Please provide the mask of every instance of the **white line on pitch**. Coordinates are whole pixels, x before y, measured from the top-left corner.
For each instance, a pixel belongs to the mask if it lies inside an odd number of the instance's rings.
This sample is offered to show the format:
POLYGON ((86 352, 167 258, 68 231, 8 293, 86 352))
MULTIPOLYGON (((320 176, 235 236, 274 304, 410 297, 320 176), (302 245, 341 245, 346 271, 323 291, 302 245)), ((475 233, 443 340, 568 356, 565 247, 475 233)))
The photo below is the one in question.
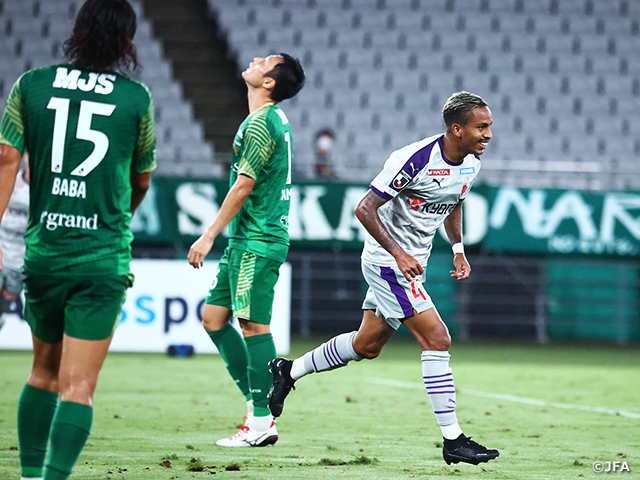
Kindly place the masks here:
MULTIPOLYGON (((524 404, 557 408, 588 411, 622 416, 630 418, 640 419, 640 413, 636 413, 624 410, 600 407, 593 407, 580 405, 552 402, 506 394, 491 393, 468 389, 459 389, 457 392, 463 395, 468 395, 501 400, 524 404)), ((377 378, 368 379, 373 383, 401 388, 418 389, 424 389, 423 385, 417 383, 377 378)))

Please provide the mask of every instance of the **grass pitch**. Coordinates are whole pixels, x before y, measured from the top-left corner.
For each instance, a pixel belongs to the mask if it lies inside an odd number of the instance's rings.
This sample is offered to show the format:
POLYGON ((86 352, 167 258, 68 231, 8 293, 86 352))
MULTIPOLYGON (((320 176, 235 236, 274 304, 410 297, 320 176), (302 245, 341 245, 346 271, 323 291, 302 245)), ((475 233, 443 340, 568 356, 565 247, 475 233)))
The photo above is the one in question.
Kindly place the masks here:
MULTIPOLYGON (((487 446, 501 449, 498 460, 477 466, 462 464, 447 466, 441 456, 441 437, 422 383, 418 345, 400 338, 392 340, 377 360, 361 362, 342 369, 301 379, 288 399, 278 426, 280 441, 273 447, 246 449, 226 449, 215 446, 216 440, 234 433, 244 413, 245 403, 226 371, 220 357, 203 355, 188 359, 173 359, 154 354, 109 354, 96 391, 93 431, 71 478, 79 479, 195 479, 214 478, 255 479, 432 479, 442 478, 479 479, 560 479, 593 478, 593 462, 619 462, 631 471, 620 473, 625 478, 640 478, 640 350, 636 347, 506 345, 494 343, 453 345, 451 351, 458 396, 458 417, 465 432, 487 446)), ((30 367, 30 352, 0 352, 0 479, 18 479, 19 469, 15 420, 17 399, 30 367)), ((295 357, 321 342, 294 341, 290 357, 295 357)))

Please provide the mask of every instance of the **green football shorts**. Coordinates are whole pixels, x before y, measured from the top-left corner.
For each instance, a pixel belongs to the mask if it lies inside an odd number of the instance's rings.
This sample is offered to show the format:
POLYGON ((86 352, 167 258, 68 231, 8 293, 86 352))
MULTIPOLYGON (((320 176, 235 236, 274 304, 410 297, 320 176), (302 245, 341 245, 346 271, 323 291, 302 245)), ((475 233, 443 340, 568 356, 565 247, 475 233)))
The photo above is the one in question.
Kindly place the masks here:
POLYGON ((211 286, 206 300, 206 304, 221 306, 230 309, 235 317, 266 325, 270 325, 274 295, 274 288, 279 275, 280 262, 258 256, 250 252, 228 247, 219 262, 218 270, 211 286))
POLYGON ((87 340, 103 340, 112 336, 119 321, 122 307, 126 296, 126 291, 132 284, 133 276, 121 276, 101 278, 73 279, 65 279, 31 275, 26 274, 24 282, 25 299, 24 316, 35 336, 46 343, 59 343, 65 334, 75 338, 87 340))

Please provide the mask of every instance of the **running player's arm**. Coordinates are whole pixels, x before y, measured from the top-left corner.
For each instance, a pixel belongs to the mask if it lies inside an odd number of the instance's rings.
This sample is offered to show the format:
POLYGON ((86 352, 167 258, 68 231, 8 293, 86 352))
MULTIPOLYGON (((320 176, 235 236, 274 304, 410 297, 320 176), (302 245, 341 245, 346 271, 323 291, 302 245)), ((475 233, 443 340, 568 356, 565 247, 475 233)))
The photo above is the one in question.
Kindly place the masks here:
POLYGON ((151 172, 137 173, 132 171, 130 181, 132 189, 131 200, 131 213, 134 213, 143 200, 150 186, 151 172))
POLYGON ((9 200, 14 189, 16 179, 20 166, 22 156, 19 150, 10 145, 0 143, 0 214, 4 212, 8 206, 9 200))
POLYGON ((425 271, 418 261, 406 252, 390 234, 388 230, 379 218, 378 209, 388 201, 381 197, 371 190, 369 190, 356 207, 354 212, 356 216, 365 228, 381 246, 393 256, 397 263, 399 268, 409 282, 420 275, 425 271))
POLYGON ((155 157, 156 143, 156 139, 154 117, 154 105, 151 93, 145 85, 142 85, 148 97, 148 103, 146 107, 146 112, 140 121, 138 137, 135 146, 131 166, 130 181, 132 189, 130 209, 133 214, 143 200, 150 186, 151 173, 157 166, 155 157))
MULTIPOLYGON (((21 155, 19 150, 12 146, 0 143, 0 223, 3 214, 7 208, 9 201, 15 185, 15 181, 19 170, 21 159, 21 155)), ((2 250, 0 247, 0 270, 2 270, 2 250)))
MULTIPOLYGON (((6 108, 0 126, 0 222, 7 207, 14 188, 22 157, 22 150, 24 147, 24 125, 22 116, 24 105, 22 99, 20 84, 26 73, 16 81, 9 95, 6 108)), ((2 262, 2 252, 0 248, 0 271, 2 262)))
MULTIPOLYGON (((444 222, 444 227, 451 245, 462 242, 462 204, 464 200, 460 200, 449 215, 446 218, 444 222)), ((450 271, 451 276, 459 280, 464 280, 468 278, 471 272, 471 268, 464 254, 465 253, 456 253, 453 260, 455 270, 450 271)))

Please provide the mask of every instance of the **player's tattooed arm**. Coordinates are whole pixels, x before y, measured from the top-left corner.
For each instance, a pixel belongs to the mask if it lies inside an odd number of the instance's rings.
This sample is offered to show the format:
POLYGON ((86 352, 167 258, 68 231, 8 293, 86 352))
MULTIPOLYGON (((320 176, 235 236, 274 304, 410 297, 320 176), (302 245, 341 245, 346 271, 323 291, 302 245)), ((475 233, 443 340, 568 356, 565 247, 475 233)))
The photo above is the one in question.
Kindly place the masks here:
POLYGON ((379 244, 395 258, 399 268, 409 281, 422 274, 424 270, 417 260, 407 253, 390 234, 388 230, 379 218, 378 209, 388 201, 382 198, 370 189, 360 201, 356 208, 354 213, 365 228, 379 244))
POLYGON ((445 230, 451 245, 462 242, 462 204, 464 200, 460 200, 451 212, 446 218, 444 222, 445 230))
MULTIPOLYGON (((461 199, 444 221, 444 226, 451 245, 462 242, 462 205, 463 201, 461 199)), ((458 253, 454 255, 453 263, 456 270, 450 271, 450 275, 458 280, 466 280, 469 276, 471 272, 471 268, 464 253, 458 253)))

